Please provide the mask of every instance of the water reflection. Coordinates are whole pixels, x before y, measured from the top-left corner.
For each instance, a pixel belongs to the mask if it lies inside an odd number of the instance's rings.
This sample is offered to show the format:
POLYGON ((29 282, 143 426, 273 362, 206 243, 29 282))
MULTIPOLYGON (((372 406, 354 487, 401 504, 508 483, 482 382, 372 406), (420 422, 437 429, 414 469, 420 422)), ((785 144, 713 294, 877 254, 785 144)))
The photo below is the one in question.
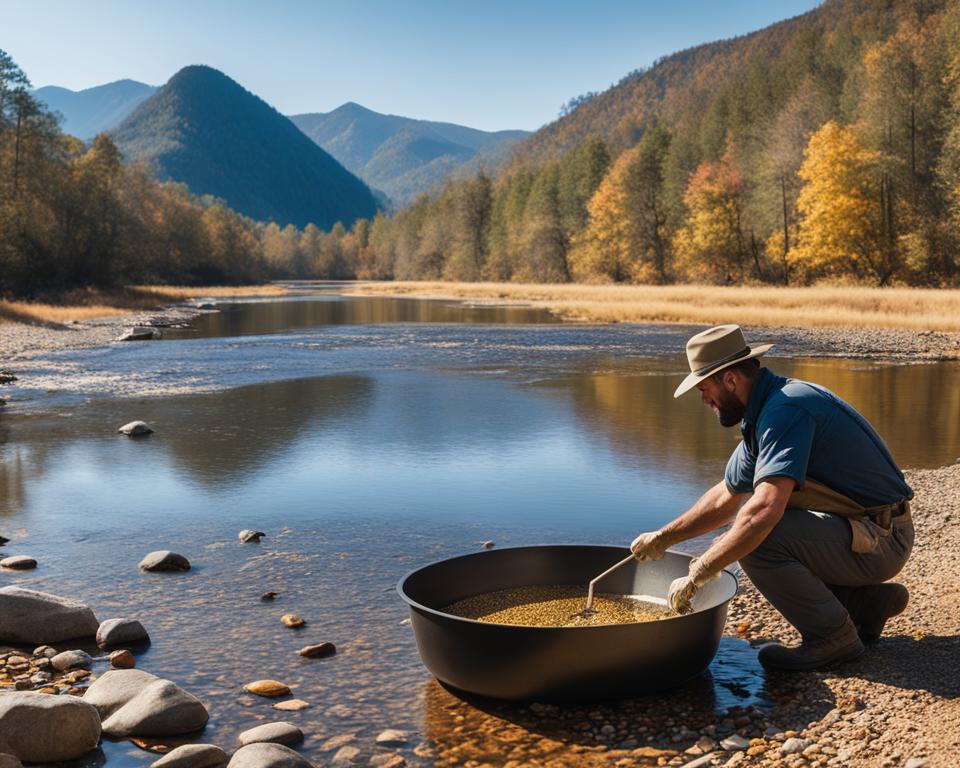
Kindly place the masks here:
POLYGON ((398 297, 302 296, 304 297, 217 304, 217 312, 201 315, 192 322, 190 329, 168 329, 164 334, 165 339, 221 337, 255 335, 320 326, 399 323, 534 324, 553 324, 561 321, 546 310, 532 307, 492 305, 475 305, 439 300, 426 300, 398 297))

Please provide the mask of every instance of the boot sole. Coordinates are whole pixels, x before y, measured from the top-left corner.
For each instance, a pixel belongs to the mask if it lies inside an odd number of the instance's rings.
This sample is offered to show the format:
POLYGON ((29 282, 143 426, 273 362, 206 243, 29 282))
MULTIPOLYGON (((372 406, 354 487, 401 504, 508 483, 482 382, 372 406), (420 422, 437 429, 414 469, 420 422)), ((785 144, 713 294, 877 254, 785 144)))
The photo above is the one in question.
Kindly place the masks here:
POLYGON ((812 661, 805 663, 800 662, 781 664, 764 659, 762 654, 758 654, 758 659, 765 668, 773 670, 802 672, 828 669, 841 664, 856 660, 864 654, 866 650, 862 642, 842 654, 824 661, 812 661))

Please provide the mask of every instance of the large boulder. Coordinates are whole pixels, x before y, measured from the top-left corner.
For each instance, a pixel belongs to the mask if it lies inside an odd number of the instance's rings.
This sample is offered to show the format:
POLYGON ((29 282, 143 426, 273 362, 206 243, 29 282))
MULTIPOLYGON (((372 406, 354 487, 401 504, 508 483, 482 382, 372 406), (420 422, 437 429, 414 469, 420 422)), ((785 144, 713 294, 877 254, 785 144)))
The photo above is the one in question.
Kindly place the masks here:
POLYGON ((229 758, 222 749, 214 745, 206 744, 187 744, 174 749, 158 760, 151 764, 149 768, 214 768, 225 765, 229 758))
POLYGON ((76 759, 96 748, 101 737, 101 723, 97 710, 81 699, 73 696, 59 696, 30 692, 0 693, 0 752, 11 755, 26 763, 46 763, 76 759))
POLYGON ((48 644, 81 637, 93 636, 97 631, 99 624, 92 610, 84 604, 55 595, 14 586, 0 588, 0 641, 21 644, 48 644))
POLYGON ((191 565, 185 556, 167 550, 152 552, 146 555, 139 564, 139 569, 145 571, 190 571, 191 565))
POLYGON ((239 734, 238 741, 243 746, 255 743, 273 743, 287 745, 297 744, 304 740, 304 735, 300 728, 286 721, 262 724, 239 734))
POLYGON ((144 627, 139 621, 125 618, 108 619, 101 623, 96 634, 97 643, 101 650, 140 643, 150 642, 150 638, 144 627))
POLYGON ((207 710, 197 698, 178 687, 172 682, 138 669, 112 669, 100 676, 88 689, 84 695, 84 701, 96 707, 102 720, 103 732, 111 736, 165 736, 191 733, 201 730, 209 718, 207 710))
POLYGON ((255 743, 242 747, 236 751, 228 764, 228 768, 314 768, 310 762, 293 750, 285 746, 269 743, 255 743))

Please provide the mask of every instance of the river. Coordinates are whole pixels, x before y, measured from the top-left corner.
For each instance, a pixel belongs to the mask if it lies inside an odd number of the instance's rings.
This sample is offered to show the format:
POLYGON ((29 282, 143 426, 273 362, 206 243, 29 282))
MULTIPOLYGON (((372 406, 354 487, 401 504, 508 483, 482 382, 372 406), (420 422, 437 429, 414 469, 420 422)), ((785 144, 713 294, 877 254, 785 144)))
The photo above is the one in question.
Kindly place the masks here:
MULTIPOLYGON (((170 329, 161 342, 118 343, 90 350, 48 353, 22 363, 0 422, 0 533, 12 539, 2 554, 29 554, 41 563, 34 572, 0 574, 0 584, 17 584, 77 598, 92 606, 100 620, 127 615, 142 620, 154 642, 136 659, 139 667, 174 681, 206 702, 212 718, 201 739, 232 750, 238 733, 265 720, 290 719, 309 735, 300 751, 319 763, 330 757, 324 739, 352 733, 365 761, 379 750, 372 738, 385 727, 411 731, 407 761, 434 764, 428 753, 451 740, 471 740, 472 709, 438 686, 422 667, 394 585, 405 572, 434 560, 477 550, 485 539, 502 546, 573 542, 627 544, 636 533, 668 521, 719 478, 739 431, 722 429, 694 394, 674 401, 672 392, 684 372, 683 344, 694 329, 674 326, 563 324, 541 310, 395 298, 355 298, 325 293, 223 304, 185 329, 170 329), (242 684, 261 678, 280 679, 312 707, 296 713, 277 713, 271 701, 243 693, 242 684), (144 553, 172 548, 194 563, 187 574, 143 574, 136 567, 144 553), (302 660, 295 649, 319 641, 334 641, 339 653, 323 660, 302 660), (149 421, 156 434, 134 441, 115 434, 118 426, 136 418, 149 421), (236 533, 247 527, 267 532, 261 544, 239 544, 236 533), (278 619, 294 611, 308 622, 303 630, 287 630, 278 619), (281 593, 272 604, 258 599, 267 589, 281 593)), ((765 360, 775 371, 822 383, 850 401, 880 430, 903 467, 934 467, 954 461, 960 438, 960 363, 886 364, 856 360, 779 357, 776 348, 765 360)), ((700 706, 720 710, 735 704, 767 705, 771 694, 746 642, 728 637, 708 675, 692 686, 700 706)), ((143 766, 157 757, 126 742, 104 742, 101 755, 84 764, 143 766)))

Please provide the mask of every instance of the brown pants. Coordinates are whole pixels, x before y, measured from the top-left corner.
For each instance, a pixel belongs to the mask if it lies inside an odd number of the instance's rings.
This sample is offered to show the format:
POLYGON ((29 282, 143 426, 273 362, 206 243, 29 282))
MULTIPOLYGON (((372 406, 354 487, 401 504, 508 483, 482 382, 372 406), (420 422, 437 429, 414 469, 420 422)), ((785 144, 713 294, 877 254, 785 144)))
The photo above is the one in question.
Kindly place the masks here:
POLYGON ((878 584, 895 576, 903 567, 913 546, 914 530, 910 514, 895 518, 889 531, 867 522, 858 532, 855 552, 852 546, 854 540, 850 521, 838 515, 788 507, 779 523, 756 549, 740 561, 740 565, 764 597, 808 640, 830 637, 848 621, 848 611, 831 590, 831 586, 850 587, 878 584))

